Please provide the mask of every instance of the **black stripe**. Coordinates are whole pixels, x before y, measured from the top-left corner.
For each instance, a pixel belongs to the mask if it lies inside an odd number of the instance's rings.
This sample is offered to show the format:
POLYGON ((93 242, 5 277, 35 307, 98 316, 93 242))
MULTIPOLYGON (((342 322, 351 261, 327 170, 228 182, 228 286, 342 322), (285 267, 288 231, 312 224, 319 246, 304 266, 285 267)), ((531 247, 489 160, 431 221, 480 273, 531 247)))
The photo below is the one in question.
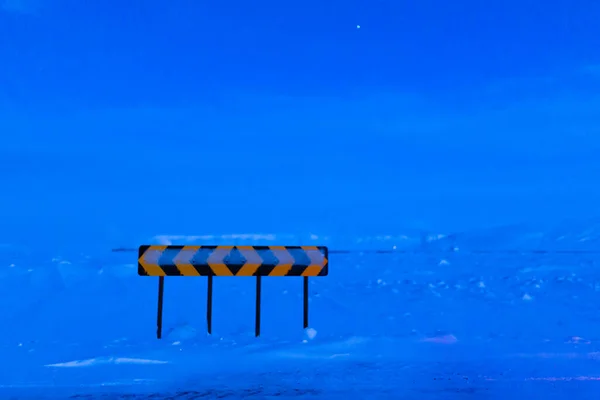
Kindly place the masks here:
POLYGON ((179 270, 173 261, 175 257, 179 254, 180 249, 172 249, 168 248, 163 251, 157 262, 157 263, 165 272, 169 276, 182 276, 179 270))
MULTIPOLYGON (((180 250, 185 247, 199 247, 202 249, 210 250, 214 250, 218 247, 221 247, 225 245, 168 245, 165 250, 180 250)), ((253 249, 259 251, 269 250, 273 246, 261 245, 259 246, 249 246, 253 249)), ((279 246, 284 248, 287 250, 302 250, 303 246, 279 246)), ((324 253, 328 251, 327 246, 312 246, 317 248, 320 251, 324 253)), ((156 245, 140 245, 139 250, 141 255, 142 248, 144 252, 148 247, 156 245)), ((121 249, 114 249, 115 251, 121 249)))
POLYGON ((256 276, 267 276, 272 272, 275 267, 275 265, 271 264, 262 264, 253 275, 256 276))
POLYGON ((164 271, 167 276, 182 276, 180 272, 176 266, 174 265, 161 265, 161 269, 164 271))
POLYGON ((140 245, 138 251, 138 258, 141 258, 143 254, 147 251, 150 246, 148 245, 140 245))
POLYGON ((306 266, 293 266, 288 272, 285 276, 301 276, 304 271, 306 270, 306 266))
POLYGON ((319 276, 326 276, 328 275, 329 259, 329 251, 327 247, 322 247, 320 248, 323 253, 325 261, 325 264, 323 268, 318 275, 319 276))
POLYGON ((138 262, 138 275, 141 276, 148 276, 147 272, 143 269, 142 265, 138 262))
POLYGON ((318 275, 319 276, 327 276, 328 274, 328 262, 321 270, 318 275))
MULTIPOLYGON (((139 260, 146 251, 150 246, 148 245, 140 245, 138 251, 138 259, 139 260)), ((142 266, 138 260, 138 273, 139 276, 148 276, 147 272, 146 272, 142 266)))
POLYGON ((194 269, 202 276, 215 276, 214 272, 212 270, 208 265, 204 265, 198 266, 199 265, 194 265, 194 269))
POLYGON ((235 275, 240 271, 243 266, 244 265, 237 264, 229 265, 231 264, 226 264, 227 268, 230 270, 233 275, 235 275))

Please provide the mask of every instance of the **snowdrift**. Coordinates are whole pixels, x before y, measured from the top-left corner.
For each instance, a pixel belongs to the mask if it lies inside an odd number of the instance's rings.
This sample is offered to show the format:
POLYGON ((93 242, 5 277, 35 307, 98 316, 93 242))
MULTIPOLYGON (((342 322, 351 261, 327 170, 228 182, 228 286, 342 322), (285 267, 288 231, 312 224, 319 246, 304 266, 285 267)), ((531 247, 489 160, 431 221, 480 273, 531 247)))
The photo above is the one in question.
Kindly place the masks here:
MULTIPOLYGON (((172 277, 165 280, 164 340, 155 340, 157 278, 137 277, 136 253, 126 253, 66 251, 55 254, 52 247, 5 244, 0 247, 0 327, 0 357, 11 362, 0 366, 0 386, 6 388, 39 387, 129 385, 149 387, 198 383, 197 377, 210 371, 210 379, 253 371, 300 371, 323 368, 330 372, 332 364, 362 366, 371 374, 375 362, 402 370, 404 365, 418 366, 443 360, 447 363, 481 362, 485 359, 525 359, 544 356, 568 360, 597 360, 600 340, 600 276, 598 272, 600 224, 589 220, 587 224, 571 224, 541 231, 523 227, 508 227, 473 233, 381 236, 364 239, 338 239, 337 245, 361 251, 380 246, 397 249, 399 253, 385 254, 357 253, 331 255, 329 277, 311 279, 311 330, 302 331, 302 281, 293 277, 264 279, 263 286, 262 338, 253 338, 254 279, 250 278, 215 278, 213 336, 205 334, 206 279, 172 277)), ((163 236, 147 239, 156 242, 213 242, 215 237, 163 236)), ((235 236, 236 244, 263 243, 280 240, 278 236, 235 236)), ((327 240, 330 246, 337 242, 314 235, 307 237, 285 237, 285 244, 304 244, 327 240)))

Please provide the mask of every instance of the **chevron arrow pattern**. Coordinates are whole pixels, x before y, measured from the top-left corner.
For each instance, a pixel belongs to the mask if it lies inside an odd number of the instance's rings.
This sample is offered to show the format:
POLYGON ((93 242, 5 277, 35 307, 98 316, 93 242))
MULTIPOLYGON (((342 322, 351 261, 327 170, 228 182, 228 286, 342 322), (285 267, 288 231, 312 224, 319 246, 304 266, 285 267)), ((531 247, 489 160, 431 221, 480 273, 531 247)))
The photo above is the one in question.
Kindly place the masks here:
POLYGON ((328 248, 323 246, 184 246, 144 245, 139 247, 138 260, 138 274, 142 276, 306 276, 328 276, 328 248))

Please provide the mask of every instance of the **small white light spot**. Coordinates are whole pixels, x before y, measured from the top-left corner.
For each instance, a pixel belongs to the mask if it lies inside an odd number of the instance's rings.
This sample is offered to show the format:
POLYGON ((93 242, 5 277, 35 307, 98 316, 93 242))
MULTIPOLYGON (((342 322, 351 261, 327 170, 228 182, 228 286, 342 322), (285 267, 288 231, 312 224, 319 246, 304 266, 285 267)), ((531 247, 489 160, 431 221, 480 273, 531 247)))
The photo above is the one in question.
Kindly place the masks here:
POLYGON ((362 27, 359 25, 357 25, 356 28, 359 29, 362 27))

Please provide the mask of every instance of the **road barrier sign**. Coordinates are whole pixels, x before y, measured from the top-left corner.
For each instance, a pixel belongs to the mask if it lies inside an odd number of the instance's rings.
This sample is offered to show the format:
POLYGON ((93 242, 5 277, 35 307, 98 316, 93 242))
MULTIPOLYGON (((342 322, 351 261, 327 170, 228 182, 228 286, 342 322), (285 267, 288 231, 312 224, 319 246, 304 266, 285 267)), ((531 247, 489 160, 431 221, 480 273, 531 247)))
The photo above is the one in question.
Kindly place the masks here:
POLYGON ((261 278, 269 276, 281 277, 286 276, 303 277, 303 316, 304 328, 308 328, 308 278, 312 276, 328 276, 328 248, 323 246, 199 246, 174 245, 141 245, 138 251, 138 275, 159 277, 157 323, 157 339, 162 337, 162 320, 164 281, 165 276, 206 276, 208 280, 207 301, 207 324, 208 334, 212 333, 212 308, 213 276, 256 276, 256 299, 255 334, 258 338, 260 330, 261 278))

